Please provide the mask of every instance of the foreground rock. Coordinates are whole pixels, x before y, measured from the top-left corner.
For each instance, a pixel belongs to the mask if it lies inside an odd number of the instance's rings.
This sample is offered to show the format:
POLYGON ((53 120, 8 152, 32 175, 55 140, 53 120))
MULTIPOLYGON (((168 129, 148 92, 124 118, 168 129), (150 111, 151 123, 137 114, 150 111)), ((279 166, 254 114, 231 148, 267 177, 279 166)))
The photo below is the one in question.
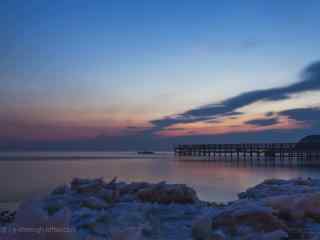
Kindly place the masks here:
POLYGON ((15 211, 3 210, 2 212, 0 209, 0 225, 4 225, 12 223, 14 221, 16 213, 15 211))
POLYGON ((269 206, 278 212, 279 216, 281 216, 290 220, 301 220, 306 218, 310 218, 316 220, 320 220, 320 193, 307 193, 309 194, 286 195, 271 197, 261 200, 265 205, 269 206))
POLYGON ((181 184, 167 184, 164 182, 148 187, 142 189, 137 192, 137 195, 140 200, 144 202, 153 202, 166 204, 173 203, 180 203, 184 204, 189 203, 194 203, 198 201, 198 198, 195 191, 191 188, 181 184))
POLYGON ((141 182, 130 183, 120 182, 116 178, 106 183, 101 179, 74 179, 71 184, 56 188, 44 199, 37 201, 25 202, 18 208, 15 220, 10 226, 46 229, 50 226, 61 231, 56 232, 26 233, 24 232, 8 236, 0 236, 0 239, 15 239, 20 240, 29 239, 94 240, 215 240, 243 239, 248 240, 313 239, 320 239, 320 181, 314 179, 268 180, 240 194, 240 199, 227 205, 210 204, 199 200, 195 191, 186 185, 161 183, 156 184, 141 182))
POLYGON ((265 206, 259 202, 255 202, 251 201, 242 200, 234 203, 224 209, 213 218, 213 228, 217 230, 222 230, 227 236, 228 234, 230 238, 241 239, 251 238, 253 236, 261 236, 266 233, 270 234, 274 232, 281 232, 286 233, 288 230, 287 224, 276 216, 274 210, 270 207, 265 206))
POLYGON ((320 179, 309 179, 311 178, 305 179, 299 178, 297 179, 288 180, 272 179, 266 180, 260 184, 254 187, 250 188, 244 192, 239 194, 239 198, 243 199, 245 198, 258 200, 263 198, 275 196, 286 195, 292 195, 310 193, 320 192, 320 179))
POLYGON ((15 223, 16 225, 17 233, 16 238, 19 240, 58 240, 71 240, 76 239, 76 233, 74 228, 70 225, 71 219, 71 212, 65 208, 51 216, 50 217, 44 209, 41 201, 26 201, 21 205, 17 211, 16 219, 15 223))
MULTIPOLYGON (((154 184, 142 182, 136 183, 129 183, 119 182, 115 179, 109 182, 105 182, 101 179, 74 179, 71 184, 58 187, 51 192, 46 198, 38 202, 36 209, 34 204, 27 204, 28 208, 25 207, 19 208, 16 223, 21 225, 20 216, 25 216, 29 215, 35 220, 34 216, 41 212, 40 217, 31 226, 37 226, 41 221, 45 224, 54 219, 67 209, 70 214, 68 220, 65 222, 70 228, 75 230, 77 239, 125 239, 139 240, 148 239, 192 239, 192 221, 198 216, 205 214, 213 215, 216 210, 208 206, 199 200, 194 190, 186 185, 176 184, 168 184, 164 182, 154 184)), ((75 237, 70 235, 65 235, 67 240, 75 237)), ((30 233, 25 239, 30 238, 30 233)), ((24 225, 30 226, 28 222, 24 225)))

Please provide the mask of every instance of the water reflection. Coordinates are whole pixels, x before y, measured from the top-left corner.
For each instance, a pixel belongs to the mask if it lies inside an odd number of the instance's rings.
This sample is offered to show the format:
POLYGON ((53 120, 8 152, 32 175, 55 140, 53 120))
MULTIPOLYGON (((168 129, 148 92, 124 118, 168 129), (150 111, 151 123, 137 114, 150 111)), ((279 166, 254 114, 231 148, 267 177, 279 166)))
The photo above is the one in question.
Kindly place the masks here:
MULTIPOLYGON (((299 177, 320 177, 318 168, 277 167, 267 166, 259 166, 218 162, 193 162, 177 161, 172 154, 162 154, 155 156, 141 157, 133 153, 118 154, 112 153, 99 153, 100 159, 95 156, 90 157, 90 154, 76 153, 82 156, 81 160, 68 160, 65 154, 61 156, 62 161, 56 160, 60 157, 50 152, 49 156, 55 156, 55 160, 48 158, 45 160, 19 160, 19 156, 10 155, 10 160, 4 160, 0 161, 0 181, 1 201, 13 202, 30 197, 41 196, 56 186, 61 184, 68 183, 74 177, 92 178, 103 177, 108 180, 117 175, 120 180, 129 181, 145 181, 156 182, 165 180, 169 182, 182 183, 188 184, 196 189, 200 197, 205 200, 216 201, 228 201, 236 199, 238 193, 268 178, 283 178, 285 179, 299 177)), ((36 158, 41 155, 41 159, 45 159, 45 155, 32 153, 36 158)))

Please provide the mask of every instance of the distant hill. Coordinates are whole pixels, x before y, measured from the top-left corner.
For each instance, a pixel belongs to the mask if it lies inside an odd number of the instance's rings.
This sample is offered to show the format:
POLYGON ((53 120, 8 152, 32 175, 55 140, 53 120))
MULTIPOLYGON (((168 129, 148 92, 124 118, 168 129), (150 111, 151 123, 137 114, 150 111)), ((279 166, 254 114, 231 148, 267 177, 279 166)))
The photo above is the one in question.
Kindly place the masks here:
POLYGON ((302 139, 297 143, 296 148, 300 148, 316 149, 320 149, 320 135, 310 135, 306 137, 305 137, 302 139))

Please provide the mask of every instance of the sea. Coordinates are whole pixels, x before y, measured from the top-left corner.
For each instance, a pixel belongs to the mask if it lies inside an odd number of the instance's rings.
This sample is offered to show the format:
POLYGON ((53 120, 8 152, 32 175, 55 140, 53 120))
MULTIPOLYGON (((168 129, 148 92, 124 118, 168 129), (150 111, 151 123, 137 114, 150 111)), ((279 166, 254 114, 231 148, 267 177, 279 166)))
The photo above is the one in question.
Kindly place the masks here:
POLYGON ((208 201, 225 202, 236 200, 239 193, 261 182, 266 179, 275 178, 288 179, 302 177, 309 177, 316 178, 320 177, 320 167, 306 167, 250 164, 243 162, 237 163, 221 161, 203 161, 203 159, 182 159, 171 152, 158 152, 154 154, 144 155, 133 152, 0 152, 0 208, 15 208, 21 201, 32 198, 40 198, 59 185, 68 184, 74 178, 103 178, 107 181, 115 177, 120 181, 132 182, 137 181, 157 182, 164 181, 171 183, 187 184, 196 190, 200 199, 208 201))

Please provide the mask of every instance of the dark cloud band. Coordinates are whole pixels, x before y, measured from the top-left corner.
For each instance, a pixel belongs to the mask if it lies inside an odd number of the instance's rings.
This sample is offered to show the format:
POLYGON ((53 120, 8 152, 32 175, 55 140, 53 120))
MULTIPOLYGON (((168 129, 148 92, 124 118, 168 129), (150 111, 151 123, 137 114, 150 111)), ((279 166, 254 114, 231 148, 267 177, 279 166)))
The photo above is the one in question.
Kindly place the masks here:
POLYGON ((238 114, 237 109, 249 105, 258 101, 273 101, 284 100, 290 98, 290 94, 292 94, 316 90, 320 90, 320 60, 310 65, 303 70, 301 75, 301 79, 299 82, 283 87, 261 90, 247 92, 225 100, 217 104, 212 104, 193 109, 177 115, 151 121, 154 126, 154 131, 179 123, 188 123, 206 120, 213 120, 219 117, 238 114))

